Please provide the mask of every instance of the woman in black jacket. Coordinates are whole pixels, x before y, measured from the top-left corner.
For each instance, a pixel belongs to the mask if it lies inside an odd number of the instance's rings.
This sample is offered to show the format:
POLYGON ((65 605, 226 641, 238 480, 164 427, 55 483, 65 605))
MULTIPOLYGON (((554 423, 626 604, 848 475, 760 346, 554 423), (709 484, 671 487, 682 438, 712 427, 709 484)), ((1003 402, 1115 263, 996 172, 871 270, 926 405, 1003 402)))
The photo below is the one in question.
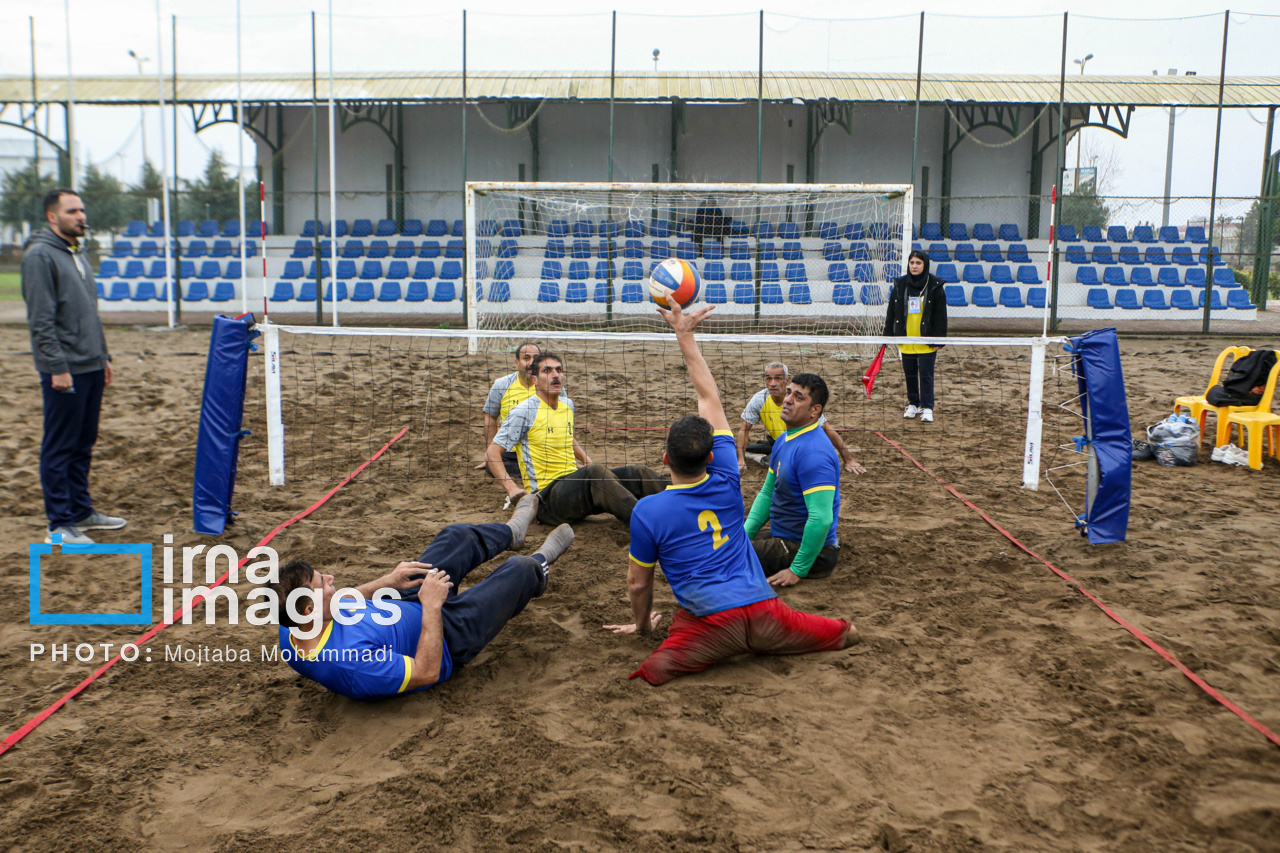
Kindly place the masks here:
MULTIPOLYGON (((887 337, 945 337, 947 333, 947 306, 943 281, 929 273, 930 260, 927 252, 916 250, 908 258, 908 273, 896 279, 888 305, 883 335, 887 337)), ((937 347, 921 344, 899 346, 907 387, 909 404, 903 418, 912 419, 919 416, 923 423, 933 422, 935 364, 937 347)))

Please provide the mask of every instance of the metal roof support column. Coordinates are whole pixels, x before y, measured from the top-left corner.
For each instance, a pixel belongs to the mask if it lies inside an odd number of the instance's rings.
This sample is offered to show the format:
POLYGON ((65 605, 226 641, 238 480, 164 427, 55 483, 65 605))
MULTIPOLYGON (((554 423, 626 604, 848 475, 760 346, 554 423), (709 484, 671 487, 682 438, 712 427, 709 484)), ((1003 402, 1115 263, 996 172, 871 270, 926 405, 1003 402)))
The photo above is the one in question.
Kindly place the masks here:
POLYGON ((1229 9, 1224 12, 1224 20, 1218 95, 1210 206, 1208 226, 1206 261, 1206 280, 1204 294, 1205 301, 1202 319, 1202 333, 1208 333, 1210 329, 1213 289, 1214 259, 1214 219, 1216 215, 1217 190, 1225 76, 1225 66, 1227 53, 1230 13, 1229 9))
POLYGON ((615 94, 616 72, 616 9, 612 13, 610 90, 609 101, 609 134, 608 181, 612 183, 614 176, 614 151, 615 129, 615 94))
POLYGON ((1271 155, 1276 109, 1271 106, 1268 110, 1264 149, 1263 171, 1258 208, 1258 219, 1253 270, 1253 290, 1252 299, 1260 310, 1266 310, 1269 286, 1270 263, 1274 239, 1274 219, 1276 207, 1275 197, 1280 189, 1280 155, 1271 155))
MULTIPOLYGON (((940 226, 945 237, 948 233, 950 214, 951 181, 952 165, 952 145, 950 140, 951 132, 951 112, 949 103, 944 101, 943 106, 944 111, 942 161, 941 173, 940 202, 940 226)), ((958 133, 963 133, 962 128, 957 127, 958 133)))
POLYGON ((914 187, 916 183, 918 170, 918 151, 921 93, 923 46, 925 19, 925 12, 921 11, 920 16, 916 83, 915 90, 914 123, 913 134, 912 162, 910 182, 914 187))
POLYGON ((1040 144, 1040 118, 1044 109, 1043 105, 1035 105, 1032 121, 1030 176, 1026 235, 1028 240, 1038 239, 1040 233, 1041 203, 1043 176, 1043 155, 1040 144))
POLYGON ((406 188, 405 184, 404 131, 403 101, 396 101, 392 118, 395 135, 393 158, 395 183, 394 188, 395 205, 394 210, 397 233, 402 233, 405 219, 405 198, 406 188))
MULTIPOLYGON (((1058 202, 1062 202, 1060 185, 1064 162, 1065 116, 1065 79, 1066 71, 1069 15, 1064 11, 1059 89, 1056 167, 1054 181, 1054 192, 1058 202)), ((1056 238, 1061 216, 1061 204, 1053 204, 1054 220, 1050 223, 1051 232, 1050 245, 1051 259, 1050 304, 1047 332, 1058 330, 1058 301, 1060 274, 1059 252, 1056 238)))
POLYGON ((757 167, 756 182, 760 183, 762 179, 762 150, 763 128, 763 57, 764 35, 764 12, 762 8, 759 13, 758 77, 757 108, 757 167))
POLYGON ((275 234, 285 234, 285 181, 284 174, 285 170, 284 159, 284 113, 282 104, 276 104, 276 132, 277 140, 276 149, 273 153, 272 171, 273 181, 273 220, 272 227, 275 234))
POLYGON ((678 182, 678 139, 679 127, 683 117, 681 103, 678 98, 673 98, 671 104, 670 147, 670 163, 669 182, 678 182))

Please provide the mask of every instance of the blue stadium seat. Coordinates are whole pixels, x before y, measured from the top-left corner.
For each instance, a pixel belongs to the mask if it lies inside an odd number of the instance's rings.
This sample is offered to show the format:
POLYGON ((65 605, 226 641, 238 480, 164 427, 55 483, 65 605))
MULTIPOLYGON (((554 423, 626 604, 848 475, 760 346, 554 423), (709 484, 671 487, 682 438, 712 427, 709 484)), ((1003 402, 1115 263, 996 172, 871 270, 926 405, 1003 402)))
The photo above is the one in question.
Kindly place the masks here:
POLYGON ((592 301, 603 304, 612 301, 611 284, 608 280, 598 280, 595 285, 593 294, 592 301))
POLYGON ((1033 262, 1029 256, 1027 246, 1021 243, 1015 243, 1009 246, 1007 253, 1007 259, 1010 263, 1029 264, 1033 262))
POLYGON ((444 251, 444 258, 463 258, 465 255, 465 241, 460 239, 450 239, 446 244, 444 251))
POLYGON ((957 263, 977 263, 979 259, 976 254, 973 243, 961 243, 955 246, 954 253, 954 258, 957 263))
POLYGON ((545 260, 542 265, 541 274, 541 279, 558 279, 562 277, 562 266, 559 261, 545 260))
POLYGON ((574 260, 569 262, 568 273, 568 279, 572 281, 582 281, 588 279, 589 269, 588 261, 574 260))
MULTIPOLYGON (((569 236, 570 230, 569 224, 567 220, 559 219, 551 222, 548 228, 548 236, 554 238, 564 238, 569 236)), ((557 293, 557 299, 547 301, 558 301, 558 290, 557 293)))
POLYGON ((1091 263, 1104 266, 1115 264, 1116 262, 1109 246, 1101 245, 1093 247, 1091 254, 1091 263))
POLYGON ((778 225, 777 236, 779 240, 796 240, 800 239, 800 231, 798 223, 790 222, 785 222, 778 225))
POLYGON ((101 279, 110 278, 116 278, 119 274, 119 266, 117 261, 112 259, 105 259, 101 261, 96 277, 101 279))
POLYGON ((1006 286, 1001 288, 999 300, 999 304, 1004 307, 1013 308, 1021 308, 1026 307, 1022 297, 1021 290, 1016 286, 1006 286))
POLYGON ((1060 242, 1075 242, 1078 238, 1077 232, 1074 225, 1064 224, 1058 226, 1057 237, 1060 242))
POLYGON ((587 301, 588 297, 587 285, 585 280, 572 280, 567 283, 565 294, 565 303, 583 303, 587 301))
POLYGON ((302 281, 295 301, 315 304, 316 301, 317 289, 315 281, 302 281))
POLYGON ((625 261, 623 264, 621 278, 625 281, 639 281, 644 278, 643 265, 638 261, 625 261))
POLYGON ((318 220, 309 220, 304 221, 304 227, 300 236, 307 238, 313 238, 323 231, 318 220))
POLYGON ((165 269, 166 263, 164 259, 158 259, 152 261, 150 268, 145 277, 151 279, 159 279, 165 277, 165 269))
POLYGON ((990 281, 995 284, 1010 285, 1015 283, 1013 276, 1012 271, 1008 265, 998 264, 991 267, 990 272, 990 281))
POLYGON ((899 277, 902 275, 901 264, 885 264, 883 268, 884 279, 891 284, 899 277))
POLYGON ((960 279, 955 265, 950 263, 944 263, 937 266, 935 273, 939 279, 946 283, 958 283, 960 279))
POLYGON ((366 257, 379 259, 389 257, 390 251, 388 241, 384 240, 371 240, 368 249, 366 253, 366 257))
POLYGON ((1173 267, 1165 267, 1158 270, 1157 277, 1157 284, 1170 287, 1180 287, 1182 284, 1179 271, 1173 267))
POLYGON ((704 241, 702 252, 704 260, 718 260, 724 258, 724 247, 722 241, 708 239, 704 241))
POLYGON ((383 218, 378 220, 374 233, 375 237, 390 237, 396 235, 396 229, 394 221, 390 219, 383 218))
POLYGON ((860 301, 865 305, 884 305, 886 302, 883 291, 878 284, 864 284, 860 290, 860 301))
POLYGON ((1007 223, 1000 225, 999 232, 999 240, 1007 242, 1017 242, 1021 240, 1020 231, 1016 224, 1007 223))
POLYGON ((942 229, 940 223, 935 222, 922 224, 920 231, 920 237, 922 241, 939 241, 943 240, 942 229))
MULTIPOLYGON (((1200 248, 1198 255, 1198 264, 1202 266, 1208 262, 1210 249, 1206 246, 1200 248)), ((1212 250, 1213 266, 1218 266, 1224 264, 1216 247, 1212 250)))
POLYGON ((1139 310, 1141 306, 1135 290, 1128 288, 1123 288, 1115 292, 1115 304, 1117 308, 1128 310, 1139 310))
POLYGON ((1197 310, 1195 299, 1189 290, 1183 289, 1170 292, 1170 307, 1183 310, 1197 310))
POLYGON ((643 245, 641 241, 637 239, 630 239, 625 241, 622 254, 626 258, 643 258, 645 254, 643 245))
POLYGON ((787 298, 788 302, 795 304, 801 304, 806 305, 811 304, 811 293, 809 284, 802 282, 790 283, 787 298))
POLYGON ((141 258, 152 258, 160 255, 161 253, 156 242, 152 240, 142 240, 139 244, 134 256, 141 258))
POLYGON ((849 260, 855 262, 871 260, 870 250, 866 242, 859 241, 851 244, 848 255, 849 260))
POLYGON ((441 256, 442 251, 438 241, 429 240, 422 243, 416 255, 420 258, 436 258, 441 256))
MULTIPOLYGON (((289 258, 304 259, 311 257, 314 253, 314 243, 309 240, 296 240, 289 258)), ((192 252, 192 248, 197 241, 193 241, 188 246, 186 255, 189 257, 199 256, 192 252)), ((207 250, 203 242, 200 242, 200 255, 206 254, 207 250)))
POLYGON ((976 307, 997 307, 992 288, 986 285, 978 285, 973 288, 971 293, 972 303, 976 307))
POLYGON ((1148 265, 1161 266, 1168 265, 1169 261, 1166 257, 1164 249, 1160 247, 1146 247, 1144 254, 1143 262, 1148 265))
POLYGON ((240 226, 238 220, 227 220, 224 224, 221 231, 221 236, 229 238, 236 238, 240 236, 240 226))
POLYGON ((1192 267, 1186 271, 1185 280, 1187 286, 1205 288, 1206 277, 1204 268, 1199 267, 1192 267))
POLYGON ((643 285, 639 282, 633 281, 624 281, 622 285, 620 301, 623 303, 630 304, 642 303, 646 299, 643 285))
POLYGON ((439 280, 436 284, 431 301, 445 303, 454 301, 457 297, 457 287, 454 280, 439 280))
POLYGON ((428 221, 425 232, 425 236, 430 237, 441 237, 446 235, 448 227, 445 221, 441 219, 434 219, 428 221))
POLYGON ((968 305, 965 295, 963 287, 956 285, 946 285, 945 290, 947 305, 951 307, 964 307, 968 305))
POLYGON ((508 260, 498 260, 496 266, 494 276, 495 280, 505 281, 514 278, 514 265, 512 261, 508 260))
POLYGON ((1137 246, 1131 245, 1127 245, 1120 248, 1118 257, 1119 263, 1127 265, 1140 265, 1142 262, 1137 246))
MULTIPOLYGON (((348 289, 346 281, 340 280, 337 283, 337 302, 346 301, 348 297, 348 289)), ((330 302, 334 301, 334 286, 332 282, 327 284, 323 301, 330 302)))
POLYGON ((1186 242, 1196 244, 1207 244, 1207 238, 1204 226, 1196 226, 1188 225, 1185 230, 1185 238, 1186 242))
POLYGON ((850 305, 856 303, 856 296, 852 285, 847 281, 842 281, 834 284, 832 295, 832 302, 837 305, 850 305))
POLYGON ((783 260, 803 260, 803 255, 801 244, 797 241, 789 241, 783 243, 782 256, 783 260))
POLYGON ((615 221, 608 219, 601 221, 598 233, 601 238, 613 240, 619 236, 620 232, 619 224, 615 221))
POLYGON ((111 288, 103 298, 109 301, 120 301, 129 299, 131 295, 129 282, 123 281, 117 281, 112 283, 111 288))
POLYGON ((504 219, 499 232, 500 237, 513 238, 523 236, 523 227, 521 221, 517 219, 504 219))
POLYGON ((989 263, 1002 263, 1004 259, 999 245, 994 243, 987 243, 982 245, 980 257, 982 262, 989 263))
MULTIPOLYGON (((983 267, 977 264, 966 264, 963 270, 963 278, 964 282, 974 284, 981 284, 986 283, 987 279, 983 267)), ((975 305, 977 303, 975 298, 975 305)))
POLYGON ((784 300, 781 284, 776 281, 766 281, 761 283, 760 300, 762 304, 782 304, 784 300))
POLYGON ((227 281, 221 281, 216 284, 213 292, 210 298, 211 302, 227 302, 234 299, 235 293, 234 283, 227 281))
POLYGON ((1225 268, 1214 269, 1212 281, 1215 287, 1236 287, 1237 283, 1231 269, 1225 268))
POLYGON ((840 231, 837 223, 830 221, 820 223, 818 238, 825 240, 834 240, 839 239, 839 235, 840 231))
POLYGON ((1099 309, 1110 309, 1113 307, 1110 300, 1108 290, 1101 288, 1090 288, 1087 294, 1087 305, 1092 308, 1099 309))
POLYGON ((130 300, 137 302, 157 300, 158 296, 155 281, 146 280, 139 282, 130 300))
POLYGON ((712 304, 722 304, 727 303, 728 299, 726 288, 723 282, 717 281, 709 283, 705 291, 705 301, 712 304))
POLYGON ((734 285, 733 296, 733 302, 737 304, 754 304, 755 300, 755 294, 753 286, 751 282, 738 282, 734 285))
POLYGON ((423 222, 419 219, 406 219, 400 233, 405 237, 418 237, 423 235, 423 222))
POLYGON ((1139 225, 1134 228, 1132 240, 1139 243, 1153 243, 1157 242, 1152 226, 1148 225, 1139 225))
POLYGON ((879 246, 879 252, 881 260, 901 260, 900 246, 894 243, 882 242, 879 246))
POLYGON ((950 251, 948 247, 945 243, 931 243, 927 249, 932 264, 936 264, 951 261, 950 251))
MULTIPOLYGON (((287 260, 281 275, 281 279, 290 280, 300 279, 304 277, 304 268, 301 260, 287 260)), ((218 262, 210 260, 202 263, 200 278, 211 279, 218 278, 220 274, 218 262), (213 274, 207 274, 212 265, 213 274)))
POLYGON ((1045 287, 1030 287, 1027 293, 1027 306, 1039 309, 1043 309, 1046 307, 1047 291, 1045 287))
POLYGON ((751 256, 749 244, 745 241, 741 240, 731 241, 729 252, 729 256, 730 260, 749 260, 751 256))
POLYGON ((1092 225, 1088 225, 1083 228, 1082 236, 1084 242, 1096 244, 1097 243, 1103 243, 1107 242, 1100 226, 1092 225))
POLYGON ((114 242, 112 250, 111 257, 116 258, 127 258, 132 256, 133 252, 133 247, 130 241, 121 239, 114 242))
POLYGON ((829 261, 841 261, 845 259, 845 254, 842 243, 838 242, 826 242, 823 247, 823 259, 829 261))
POLYGON ((381 283, 377 296, 377 301, 382 302, 395 302, 400 301, 402 292, 400 281, 385 281, 381 283))
POLYGON ((760 265, 760 275, 761 281, 768 282, 776 282, 780 280, 779 269, 777 263, 771 262, 767 262, 760 265))
POLYGON ((751 281, 753 276, 750 264, 745 262, 737 262, 731 264, 730 273, 730 279, 735 282, 742 281, 751 281))
POLYGON ((596 232, 596 226, 593 220, 579 220, 574 222, 572 229, 572 233, 573 237, 589 238, 594 236, 596 232))
POLYGON ((497 303, 504 303, 510 301, 510 283, 506 281, 496 281, 491 284, 488 295, 487 301, 497 303))
POLYGON ((626 238, 643 238, 646 234, 646 226, 643 220, 628 219, 623 229, 623 236, 626 238))
POLYGON ((390 256, 397 259, 407 259, 415 256, 417 249, 417 244, 411 240, 398 240, 390 256))
POLYGON ((1097 285, 1102 283, 1098 278, 1096 268, 1089 266, 1084 267, 1079 267, 1076 272, 1076 282, 1080 284, 1089 285, 1097 285))
POLYGON ((786 280, 793 283, 808 282, 805 265, 802 263, 787 263, 785 271, 786 280))
POLYGON ((650 248, 650 257, 656 260, 664 260, 671 257, 670 241, 662 239, 652 241, 650 248))
POLYGON ((1124 271, 1120 266, 1110 266, 1103 269, 1103 283, 1110 286, 1123 287, 1127 283, 1124 271))
POLYGON ((364 302, 373 301, 375 297, 375 293, 372 281, 357 281, 354 286, 351 297, 351 301, 356 302, 364 302))
POLYGON ((181 238, 186 238, 195 236, 195 226, 193 221, 187 220, 180 220, 177 224, 177 228, 175 236, 181 238))
POLYGON ((1067 246, 1065 254, 1065 262, 1078 265, 1088 264, 1089 260, 1083 245, 1076 244, 1067 246))
POLYGON ((144 277, 145 273, 145 268, 143 260, 127 260, 124 269, 119 276, 126 279, 135 279, 144 277))
POLYGON ((964 223, 953 222, 948 225, 947 233, 949 241, 965 241, 969 239, 967 227, 964 223))
POLYGON ((896 233, 892 233, 888 222, 873 222, 868 228, 868 238, 878 240, 887 240, 895 238, 901 239, 901 231, 900 226, 895 227, 896 233))
POLYGON ((1177 226, 1162 226, 1159 231, 1159 242, 1169 244, 1177 244, 1183 242, 1178 230, 1177 226))
POLYGON ((345 258, 358 258, 363 256, 364 252, 363 240, 351 239, 345 242, 340 253, 340 257, 345 258))
POLYGON ((205 238, 213 238, 218 236, 219 232, 219 223, 215 220, 204 220, 200 222, 196 235, 205 238))
POLYGON ((1190 246, 1175 246, 1172 251, 1171 256, 1172 263, 1185 266, 1195 266, 1195 259, 1190 246))
POLYGON ((187 283, 183 298, 183 302, 199 302, 208 300, 209 296, 208 283, 200 280, 196 280, 187 283))
POLYGON ((1017 275, 1017 281, 1022 284, 1038 285, 1043 283, 1039 276, 1037 266, 1029 264, 1023 264, 1018 266, 1017 275))
POLYGON ((1243 288, 1233 288, 1227 292, 1227 300, 1226 304, 1228 308, 1247 310, 1253 310, 1257 307, 1251 302, 1249 294, 1247 290, 1243 288))
POLYGON ((759 244, 759 256, 761 260, 770 261, 777 259, 777 253, 774 242, 769 241, 764 241, 759 244))
POLYGON ((828 280, 832 282, 850 282, 851 278, 847 264, 841 262, 829 264, 827 276, 828 280))
POLYGON ((995 233, 991 224, 987 223, 978 223, 973 226, 971 237, 976 242, 990 242, 995 240, 995 233))
MULTIPOLYGON (((426 281, 410 281, 406 289, 405 298, 405 302, 423 302, 428 300, 429 296, 429 289, 426 281)), ((491 291, 490 298, 492 300, 493 296, 491 291)))
POLYGON ((462 278, 462 273, 461 262, 453 259, 442 262, 439 275, 440 279, 445 279, 454 280, 462 278))
POLYGON ((677 243, 675 256, 680 259, 687 260, 695 260, 697 257, 697 247, 692 241, 682 240, 677 243))
POLYGON ((1129 283, 1136 286, 1150 287, 1154 285, 1150 269, 1146 267, 1136 267, 1131 271, 1129 283))
MULTIPOLYGON (((338 260, 337 277, 344 279, 352 279, 356 277, 355 262, 350 260, 338 260)), ((329 260, 325 259, 321 261, 319 274, 321 278, 329 278, 331 269, 329 260)), ((317 275, 316 262, 311 260, 305 280, 314 281, 317 275)))
POLYGON ((130 238, 136 238, 145 236, 146 230, 146 222, 139 220, 130 220, 127 225, 124 236, 130 238))
POLYGON ((1164 293, 1161 289, 1154 288, 1143 290, 1142 303, 1142 307, 1157 310, 1169 310, 1169 305, 1165 303, 1164 293))
MULTIPOLYGON (((222 277, 221 265, 215 260, 207 260, 202 262, 199 271, 198 278, 209 280, 217 279, 222 277)), ((285 267, 283 278, 288 279, 302 278, 302 261, 287 261, 285 267)))
POLYGON ((845 239, 853 241, 861 241, 866 239, 867 235, 865 224, 858 222, 846 224, 845 233, 845 239))
POLYGON ((609 259, 618 257, 618 250, 616 241, 612 239, 608 239, 599 241, 596 253, 596 257, 603 259, 609 259))
POLYGON ((514 239, 502 239, 496 253, 496 258, 513 258, 517 257, 519 250, 518 245, 514 239))
POLYGON ((1128 232, 1125 226, 1117 225, 1110 225, 1107 230, 1107 241, 1111 243, 1124 243, 1128 242, 1129 238, 1128 232))
POLYGON ((360 271, 359 278, 368 280, 371 279, 379 279, 383 278, 383 267, 381 261, 375 260, 365 260, 360 271))
POLYGON ((724 281, 726 277, 724 266, 721 261, 709 261, 705 263, 702 273, 705 281, 724 281))
MULTIPOLYGON (((1221 292, 1217 290, 1212 291, 1211 310, 1222 310, 1227 307, 1221 300, 1221 292)), ((1198 295, 1198 299, 1197 308, 1203 309, 1205 302, 1205 294, 1202 290, 1198 295)))
POLYGON ((404 280, 409 278, 409 273, 408 262, 401 260, 394 260, 390 262, 384 277, 393 280, 404 280))
POLYGON ((348 235, 348 225, 346 220, 336 220, 332 227, 328 228, 326 233, 329 236, 340 238, 348 235))
POLYGON ((372 236, 373 232, 373 226, 371 220, 367 219, 357 219, 353 221, 351 231, 351 237, 358 238, 363 238, 372 236))

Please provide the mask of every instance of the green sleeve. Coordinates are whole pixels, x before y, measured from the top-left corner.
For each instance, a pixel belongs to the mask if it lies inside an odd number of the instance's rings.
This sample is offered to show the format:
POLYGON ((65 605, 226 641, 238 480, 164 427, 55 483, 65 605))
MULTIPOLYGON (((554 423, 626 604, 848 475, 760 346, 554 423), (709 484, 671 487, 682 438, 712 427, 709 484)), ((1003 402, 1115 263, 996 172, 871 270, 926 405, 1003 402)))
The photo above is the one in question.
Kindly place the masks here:
POLYGON ((813 491, 804 496, 808 516, 804 529, 800 547, 793 560, 790 569, 793 573, 802 578, 806 576, 823 548, 834 517, 834 504, 835 490, 825 489, 820 491, 813 491))
POLYGON ((748 539, 753 539, 763 525, 770 518, 771 501, 776 482, 775 474, 771 469, 767 475, 762 488, 753 502, 750 512, 745 522, 744 526, 748 539))

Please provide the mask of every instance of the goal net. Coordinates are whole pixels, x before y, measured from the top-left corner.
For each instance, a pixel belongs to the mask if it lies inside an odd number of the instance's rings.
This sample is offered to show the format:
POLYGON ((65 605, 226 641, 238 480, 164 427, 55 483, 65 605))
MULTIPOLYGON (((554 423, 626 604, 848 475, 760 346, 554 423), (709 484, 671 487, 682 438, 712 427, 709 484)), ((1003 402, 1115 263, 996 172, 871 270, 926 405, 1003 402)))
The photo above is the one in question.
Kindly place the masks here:
MULTIPOLYGON (((520 343, 531 342, 560 356, 565 368, 565 392, 575 403, 575 436, 594 461, 608 465, 643 464, 659 471, 667 429, 676 418, 696 411, 696 401, 673 333, 616 334, 547 330, 516 335, 508 331, 307 327, 263 324, 266 382, 253 385, 248 410, 253 437, 244 443, 242 476, 330 483, 352 471, 403 430, 407 432, 386 455, 361 476, 409 490, 436 490, 459 498, 463 505, 502 498, 502 489, 478 466, 486 448, 483 406, 493 383, 518 368, 513 354, 520 343)), ((814 372, 824 378, 832 395, 824 413, 865 475, 845 475, 845 488, 900 487, 923 478, 913 459, 953 483, 995 489, 1034 487, 1052 458, 1041 458, 1041 448, 1069 447, 1080 420, 1051 404, 1077 396, 1073 378, 1045 368, 1062 352, 1061 340, 952 338, 937 358, 935 422, 928 424, 902 418, 907 399, 902 365, 891 345, 869 398, 861 381, 881 340, 863 337, 722 334, 699 336, 732 427, 738 431, 749 399, 765 388, 764 367, 780 361, 791 373, 814 372)), ((743 489, 757 488, 765 470, 749 465, 743 489)), ((751 428, 749 442, 766 438, 763 424, 751 428)))
POLYGON ((760 184, 468 183, 465 191, 468 327, 485 330, 573 330, 645 331, 665 328, 649 297, 647 281, 653 268, 667 258, 687 259, 703 281, 699 300, 718 305, 710 332, 774 331, 795 334, 860 334, 880 330, 890 283, 901 274, 911 243, 912 186, 904 184, 798 185, 760 184))

